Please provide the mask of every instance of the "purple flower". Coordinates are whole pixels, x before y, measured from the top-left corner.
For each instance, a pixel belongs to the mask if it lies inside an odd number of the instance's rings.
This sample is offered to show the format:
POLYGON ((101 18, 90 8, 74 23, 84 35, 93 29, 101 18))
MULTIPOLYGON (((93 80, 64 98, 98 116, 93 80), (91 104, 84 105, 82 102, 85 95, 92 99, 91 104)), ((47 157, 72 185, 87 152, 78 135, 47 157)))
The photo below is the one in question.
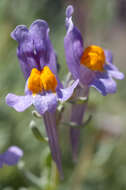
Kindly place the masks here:
MULTIPOLYGON (((104 96, 108 95, 106 94, 111 94, 116 92, 116 83, 113 79, 113 78, 118 79, 120 80, 124 78, 124 74, 119 71, 117 67, 113 64, 112 54, 111 52, 107 50, 103 50, 102 48, 98 46, 92 45, 84 49, 84 45, 82 36, 80 32, 77 27, 75 27, 73 22, 72 19, 72 15, 74 11, 73 7, 71 5, 67 7, 66 12, 66 28, 67 32, 64 40, 64 44, 66 57, 66 61, 70 72, 75 80, 79 79, 79 83, 78 87, 79 93, 75 95, 78 96, 88 96, 88 92, 90 87, 94 87, 95 88, 104 96)), ((73 104, 72 109, 71 122, 75 122, 78 125, 82 125, 84 113, 87 105, 85 104, 81 105, 77 105, 73 104)), ((70 132, 72 148, 73 158, 75 160, 77 159, 78 143, 79 143, 80 129, 71 128, 70 132)))
POLYGON ((53 158, 54 159, 62 176, 62 170, 61 163, 60 152, 57 134, 56 128, 56 124, 55 113, 58 102, 64 102, 70 98, 75 88, 78 84, 79 80, 77 80, 68 88, 64 89, 58 78, 57 73, 56 59, 56 55, 49 38, 49 30, 48 25, 45 21, 41 20, 35 20, 28 30, 26 26, 17 26, 15 30, 11 33, 12 38, 18 41, 18 45, 17 52, 18 57, 22 71, 26 80, 25 91, 25 96, 18 96, 14 94, 8 94, 6 98, 6 102, 9 106, 14 108, 17 112, 22 112, 32 105, 33 105, 38 112, 43 115, 46 127, 47 134, 49 138, 49 142, 53 158))
POLYGON ((8 150, 0 155, 0 168, 4 167, 2 166, 5 165, 9 165, 7 166, 16 165, 20 159, 23 155, 23 151, 19 148, 16 146, 12 146, 8 148, 8 150))
POLYGON ((74 11, 72 6, 71 5, 67 7, 66 12, 66 26, 67 32, 65 37, 64 42, 66 57, 66 61, 69 69, 72 74, 74 79, 79 79, 81 87, 83 87, 86 85, 91 86, 97 89, 101 94, 105 96, 108 94, 115 93, 116 91, 116 83, 113 79, 113 78, 118 79, 120 80, 124 78, 124 74, 120 72, 116 66, 112 64, 112 54, 110 51, 104 50, 100 47, 98 46, 92 45, 84 49, 82 36, 81 35, 80 31, 75 27, 73 22, 72 21, 72 15, 74 11))

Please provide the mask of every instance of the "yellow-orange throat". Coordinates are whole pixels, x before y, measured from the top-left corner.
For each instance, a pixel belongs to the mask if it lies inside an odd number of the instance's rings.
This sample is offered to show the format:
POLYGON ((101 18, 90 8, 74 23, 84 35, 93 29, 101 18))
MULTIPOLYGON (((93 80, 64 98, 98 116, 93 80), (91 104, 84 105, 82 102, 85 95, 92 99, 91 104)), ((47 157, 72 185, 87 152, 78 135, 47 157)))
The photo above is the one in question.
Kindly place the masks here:
POLYGON ((104 71, 105 58, 105 54, 103 49, 102 48, 98 46, 93 45, 88 47, 84 50, 84 51, 80 61, 81 64, 84 65, 90 69, 94 71, 104 71))
POLYGON ((42 92, 43 90, 48 91, 50 91, 55 92, 56 90, 57 85, 57 81, 55 76, 49 68, 50 67, 46 66, 40 71, 35 68, 32 69, 30 76, 28 80, 28 87, 30 91, 32 91, 33 94, 36 94, 42 92))

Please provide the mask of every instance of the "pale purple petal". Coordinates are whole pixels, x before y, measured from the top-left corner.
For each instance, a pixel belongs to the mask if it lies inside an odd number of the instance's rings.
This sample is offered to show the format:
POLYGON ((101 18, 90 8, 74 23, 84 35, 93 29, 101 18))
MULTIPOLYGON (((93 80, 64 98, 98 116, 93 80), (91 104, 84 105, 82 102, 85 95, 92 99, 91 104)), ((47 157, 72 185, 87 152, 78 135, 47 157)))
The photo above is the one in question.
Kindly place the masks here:
POLYGON ((71 6, 67 8, 66 14, 66 27, 67 31, 66 35, 64 39, 64 45, 66 57, 66 60, 69 70, 72 74, 74 78, 74 79, 78 79, 80 76, 80 59, 82 55, 84 49, 83 46, 83 40, 80 32, 74 25, 72 19, 72 15, 70 18, 70 12, 71 14, 73 13, 72 8, 71 6))
POLYGON ((56 55, 50 40, 49 35, 49 31, 48 24, 43 20, 37 20, 35 21, 34 21, 28 30, 26 26, 22 25, 17 26, 15 30, 11 33, 11 35, 13 39, 18 41, 17 55, 19 59, 20 65, 25 78, 27 80, 29 76, 31 71, 33 68, 37 68, 38 70, 42 70, 45 65, 48 65, 54 74, 57 74, 56 59, 56 55))
POLYGON ((56 125, 56 116, 55 112, 52 113, 46 112, 43 116, 46 128, 47 135, 49 140, 49 143, 53 159, 56 163, 58 169, 60 173, 61 178, 63 178, 62 164, 61 161, 61 155, 58 139, 56 125))
POLYGON ((79 80, 76 80, 70 87, 63 89, 59 89, 57 92, 58 98, 60 102, 64 102, 68 100, 72 95, 74 91, 74 90, 77 86, 79 82, 79 80))
POLYGON ((116 79, 120 80, 124 79, 124 74, 118 70, 118 69, 114 64, 111 63, 105 64, 104 69, 105 67, 105 70, 110 74, 108 75, 112 75, 110 76, 116 79))
POLYGON ((40 67, 40 70, 42 70, 43 66, 45 66, 47 62, 48 64, 49 59, 48 44, 48 32, 49 30, 48 25, 45 21, 41 20, 37 20, 33 22, 29 29, 29 33, 32 40, 33 40, 34 46, 34 51, 36 58, 37 61, 40 67))
POLYGON ((112 94, 116 92, 117 88, 116 86, 116 82, 113 80, 111 76, 110 76, 106 73, 98 73, 95 79, 90 85, 91 86, 95 88, 104 96, 106 96, 108 94, 112 94))
POLYGON ((57 72, 56 59, 56 55, 50 40, 49 35, 49 28, 47 22, 43 20, 37 20, 33 22, 29 29, 29 31, 30 35, 34 42, 35 53, 35 57, 38 64, 40 64, 40 70, 46 65, 48 65, 54 74, 58 73, 57 72))
POLYGON ((105 52, 106 59, 106 63, 104 67, 104 68, 111 76, 112 77, 116 78, 114 79, 122 80, 124 78, 124 74, 118 70, 118 69, 113 63, 113 59, 112 52, 108 50, 103 51, 105 52))
POLYGON ((90 69, 84 66, 85 65, 80 65, 80 82, 81 86, 87 85, 91 83, 94 79, 96 75, 96 73, 90 69))
POLYGON ((66 10, 66 16, 67 18, 71 17, 74 11, 74 9, 72 5, 69 5, 66 10))
POLYGON ((17 55, 20 63, 21 68, 25 78, 26 80, 29 76, 32 68, 39 68, 39 67, 36 62, 34 54, 34 46, 33 41, 29 34, 29 32, 26 26, 22 25, 20 25, 15 28, 15 29, 11 34, 11 36, 13 39, 18 41, 17 55))
POLYGON ((104 51, 106 58, 106 62, 109 63, 113 63, 113 57, 112 52, 108 50, 104 50, 104 51))
POLYGON ((10 166, 10 165, 14 165, 17 164, 17 163, 23 155, 23 151, 19 148, 16 146, 12 146, 3 154, 4 156, 4 164, 6 164, 10 166))
POLYGON ((36 95, 33 99, 33 105, 34 105, 36 110, 42 115, 46 112, 49 111, 47 112, 52 112, 56 110, 57 102, 57 97, 55 93, 49 93, 51 94, 40 95, 36 95))
POLYGON ((28 38, 28 30, 26 26, 24 25, 20 25, 18 26, 12 31, 11 36, 13 39, 19 42, 28 38))
POLYGON ((11 94, 11 93, 7 95, 6 98, 6 104, 7 102, 8 106, 13 107, 16 111, 21 112, 22 112, 32 105, 32 101, 33 99, 31 95, 22 96, 18 96, 14 94, 11 94))

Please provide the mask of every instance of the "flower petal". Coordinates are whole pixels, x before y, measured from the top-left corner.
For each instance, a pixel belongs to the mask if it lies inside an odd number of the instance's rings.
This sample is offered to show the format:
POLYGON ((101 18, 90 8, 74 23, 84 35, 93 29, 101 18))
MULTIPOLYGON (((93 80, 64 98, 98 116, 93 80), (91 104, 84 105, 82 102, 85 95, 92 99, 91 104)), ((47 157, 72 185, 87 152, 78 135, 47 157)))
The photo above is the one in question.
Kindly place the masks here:
POLYGON ((55 111, 57 104, 57 97, 55 93, 49 93, 51 94, 41 95, 36 95, 33 99, 33 104, 38 112, 42 115, 46 112, 46 111, 51 112, 55 111))
POLYGON ((30 35, 34 42, 34 46, 36 55, 35 54, 36 58, 40 64, 40 69, 44 68, 43 67, 43 66, 48 65, 53 73, 55 74, 57 73, 56 56, 55 52, 52 46, 49 36, 49 28, 47 22, 43 20, 35 20, 37 21, 33 22, 29 29, 29 31, 30 35))
POLYGON ((26 26, 24 25, 20 25, 18 26, 12 31, 11 36, 13 39, 19 42, 26 39, 28 34, 28 30, 26 26))
POLYGON ((84 65, 80 65, 80 82, 81 86, 83 86, 87 85, 91 83, 95 77, 96 73, 95 75, 95 72, 90 69, 89 69, 85 66, 84 65))
POLYGON ((108 63, 112 63, 113 61, 113 57, 112 52, 108 50, 104 50, 104 51, 106 58, 106 62, 108 63))
POLYGON ((10 165, 14 165, 17 164, 17 163, 23 155, 23 151, 19 148, 16 146, 12 146, 3 154, 4 156, 4 164, 6 164, 10 166, 10 165))
POLYGON ((37 66, 34 54, 34 46, 33 41, 29 34, 29 32, 26 26, 22 25, 20 25, 15 28, 15 29, 11 34, 11 36, 13 39, 18 41, 17 55, 20 63, 21 68, 25 78, 26 80, 29 76, 32 68, 38 68, 38 64, 37 66))
POLYGON ((106 60, 107 64, 105 64, 104 68, 110 75, 116 79, 121 80, 124 78, 124 74, 118 70, 118 69, 113 63, 113 57, 111 51, 105 50, 106 60))
POLYGON ((58 169, 60 173, 61 178, 63 178, 62 164, 61 161, 61 154, 59 145, 57 132, 56 129, 56 117, 55 112, 53 113, 46 112, 43 117, 44 117, 45 127, 46 125, 46 130, 49 141, 49 143, 53 159, 56 163, 58 169))
POLYGON ((110 63, 104 65, 106 66, 104 67, 107 72, 113 77, 116 79, 120 80, 124 79, 124 74, 118 70, 118 69, 114 64, 110 63))
POLYGON ((105 73, 97 73, 97 75, 95 79, 90 85, 91 86, 95 88, 104 96, 108 95, 106 94, 111 94, 115 93, 117 89, 116 84, 116 83, 112 78, 112 77, 105 73))
POLYGON ((59 101, 64 102, 68 100, 72 95, 74 91, 74 90, 77 86, 79 82, 79 80, 76 80, 70 87, 63 89, 59 89, 57 92, 58 97, 59 101))
POLYGON ((105 53, 107 65, 106 63, 104 67, 106 71, 107 69, 107 71, 110 75, 116 79, 120 80, 124 79, 124 74, 118 70, 118 69, 113 63, 113 59, 112 52, 107 50, 105 50, 105 53))
POLYGON ((80 76, 80 59, 82 55, 83 51, 83 40, 80 32, 74 25, 72 21, 72 18, 71 14, 73 13, 73 9, 72 6, 68 6, 66 12, 66 25, 67 31, 66 35, 64 39, 64 43, 66 58, 66 60, 68 67, 74 78, 74 79, 78 79, 80 76))
POLYGON ((43 20, 35 20, 37 21, 33 22, 29 29, 29 31, 26 26, 22 25, 17 26, 15 30, 11 33, 11 35, 13 39, 18 41, 17 55, 19 59, 20 65, 25 78, 27 80, 29 76, 31 71, 33 68, 37 68, 38 70, 42 70, 45 65, 48 65, 52 72, 56 75, 57 75, 56 55, 56 54, 51 43, 49 36, 49 31, 48 24, 43 20))
POLYGON ((32 101, 33 99, 31 95, 22 96, 18 96, 14 94, 11 94, 11 93, 7 95, 6 98, 6 104, 7 102, 8 106, 13 107, 16 111, 21 112, 22 112, 32 105, 32 101))
POLYGON ((66 17, 69 18, 71 17, 74 11, 74 9, 72 5, 69 5, 66 10, 66 17))

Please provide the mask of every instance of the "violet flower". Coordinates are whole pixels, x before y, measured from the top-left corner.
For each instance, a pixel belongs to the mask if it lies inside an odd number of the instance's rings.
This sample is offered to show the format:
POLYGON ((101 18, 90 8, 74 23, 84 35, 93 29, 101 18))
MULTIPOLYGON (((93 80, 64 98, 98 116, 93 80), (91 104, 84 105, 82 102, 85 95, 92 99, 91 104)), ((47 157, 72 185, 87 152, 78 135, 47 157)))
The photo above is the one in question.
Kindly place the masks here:
POLYGON ((6 102, 9 106, 14 108, 17 112, 22 112, 32 105, 33 105, 38 112, 43 115, 50 147, 52 154, 53 159, 56 163, 62 177, 63 175, 61 161, 61 155, 58 140, 56 128, 56 117, 55 113, 58 102, 63 102, 69 99, 73 93, 73 92, 79 81, 77 79, 69 88, 63 89, 62 85, 59 80, 57 76, 56 55, 52 46, 49 36, 49 30, 48 25, 45 21, 41 20, 37 20, 33 22, 29 29, 23 25, 17 26, 15 30, 11 33, 12 38, 18 42, 17 54, 20 64, 23 73, 26 80, 25 92, 25 96, 19 96, 12 94, 8 94, 6 98, 6 102))
POLYGON ((120 72, 116 66, 112 64, 112 56, 111 52, 107 50, 103 50, 101 47, 93 45, 88 47, 84 50, 83 44, 83 40, 80 32, 74 25, 72 21, 72 15, 74 11, 72 6, 71 5, 67 7, 66 12, 66 24, 67 32, 65 37, 64 42, 66 57, 66 61, 69 69, 72 74, 74 79, 79 79, 81 87, 83 87, 86 85, 90 87, 91 86, 95 87, 100 93, 104 96, 108 94, 115 93, 116 91, 116 83, 113 79, 113 78, 118 79, 120 80, 124 78, 124 74, 120 72))
POLYGON ((0 168, 4 167, 2 166, 4 165, 13 166, 11 165, 16 165, 20 159, 23 155, 23 151, 19 148, 16 146, 12 146, 8 148, 7 151, 3 152, 5 153, 0 154, 0 168))
MULTIPOLYGON (((66 57, 66 61, 70 72, 75 80, 79 79, 79 88, 83 89, 87 89, 85 90, 80 90, 82 91, 86 91, 86 93, 80 95, 83 96, 88 96, 88 92, 90 87, 93 87, 104 96, 115 93, 117 88, 115 80, 113 78, 121 80, 124 78, 124 74, 120 72, 116 66, 112 63, 112 54, 111 52, 107 50, 103 50, 102 48, 98 46, 92 45, 84 49, 82 36, 79 30, 75 27, 73 22, 72 19, 72 15, 74 11, 73 7, 71 5, 67 7, 66 12, 66 26, 67 32, 64 40, 64 44, 66 57)), ((80 112, 79 109, 83 109, 83 114, 81 112, 80 114, 83 116, 85 108, 80 108, 76 109, 73 105, 72 110, 73 110, 72 114, 71 119, 72 122, 74 117, 74 121, 78 124, 82 124, 82 121, 83 117, 78 116, 76 115, 80 112), (75 120, 76 117, 76 122, 75 120)), ((77 129, 72 129, 71 132, 71 138, 73 149, 76 152, 76 148, 78 143, 78 138, 77 129)), ((75 155, 77 153, 72 153, 75 155)), ((82 106, 85 107, 85 104, 82 106)))

